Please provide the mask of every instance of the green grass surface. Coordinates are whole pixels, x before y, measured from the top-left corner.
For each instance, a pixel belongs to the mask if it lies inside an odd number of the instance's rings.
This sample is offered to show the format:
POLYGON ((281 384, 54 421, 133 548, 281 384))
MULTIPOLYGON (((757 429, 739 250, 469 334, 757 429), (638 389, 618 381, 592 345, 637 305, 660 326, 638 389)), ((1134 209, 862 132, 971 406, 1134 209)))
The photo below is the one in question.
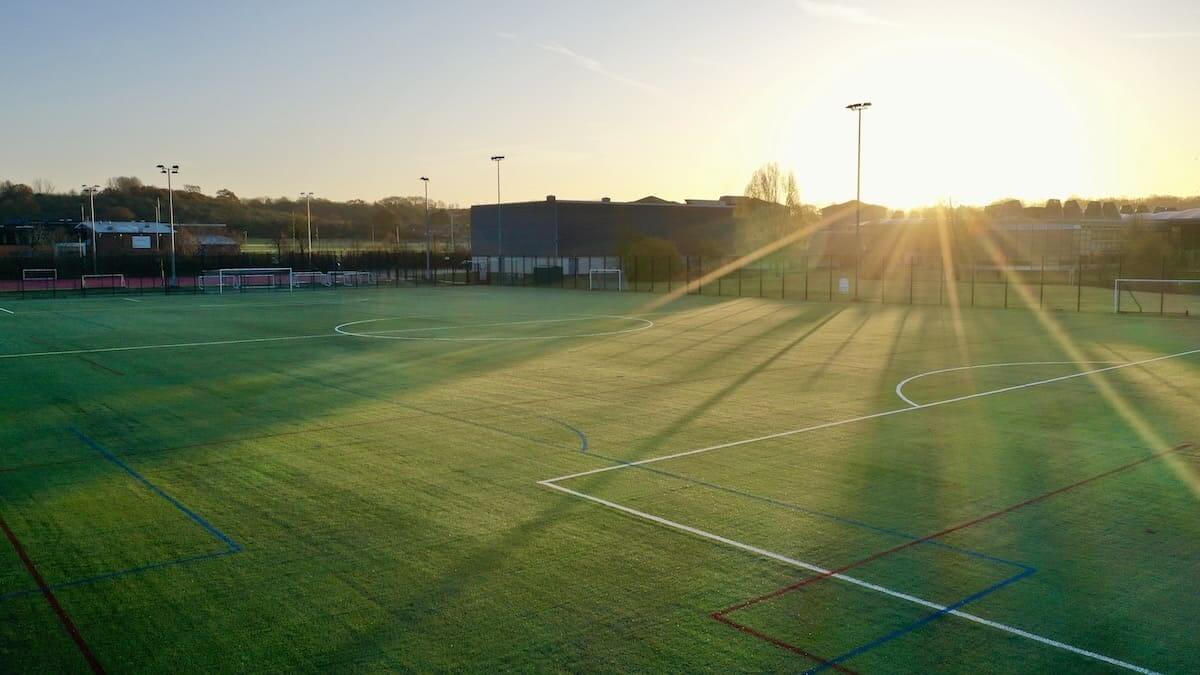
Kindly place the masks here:
MULTIPOLYGON (((803 671, 846 653, 843 667, 862 672, 1121 672, 1116 666, 1055 646, 895 597, 904 593, 946 607, 1023 574, 960 608, 978 617, 1156 672, 1195 672, 1200 664, 1198 451, 1188 447, 1107 475, 1111 471, 1200 437, 1200 353, 910 410, 893 389, 907 377, 944 368, 1014 362, 1139 361, 1200 348, 1200 323, 1185 319, 973 309, 690 296, 661 307, 662 295, 459 287, 304 294, 27 300, 0 319, 0 514, 100 664, 110 672, 633 671, 803 671), (891 411, 885 415, 554 482, 578 496, 537 483, 546 479, 891 411), (819 574, 778 558, 844 572, 871 587, 826 577, 722 615, 746 629, 737 631, 711 614, 819 574), (922 543, 903 545, 1098 475, 1097 480, 922 543)), ((12 545, 0 540, 0 672, 83 672, 88 664, 12 545)), ((1107 366, 1066 363, 951 371, 913 380, 902 393, 924 405, 1107 366)))

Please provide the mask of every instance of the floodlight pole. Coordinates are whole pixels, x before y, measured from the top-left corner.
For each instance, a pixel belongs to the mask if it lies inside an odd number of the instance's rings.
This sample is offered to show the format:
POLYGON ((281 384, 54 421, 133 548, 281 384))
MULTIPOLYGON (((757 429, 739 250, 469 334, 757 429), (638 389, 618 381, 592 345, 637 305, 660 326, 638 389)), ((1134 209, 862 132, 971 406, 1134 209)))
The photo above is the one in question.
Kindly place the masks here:
POLYGON ((497 174, 497 235, 498 239, 497 252, 498 258, 502 256, 502 238, 501 215, 501 201, 500 178, 500 164, 505 158, 505 156, 498 155, 490 157, 492 161, 496 162, 497 174))
POLYGON ((175 224, 173 210, 173 192, 171 176, 179 172, 179 165, 173 165, 168 166, 161 164, 156 166, 161 172, 167 176, 169 203, 169 213, 171 240, 170 239, 171 253, 171 286, 177 286, 175 232, 175 224))
POLYGON ((861 102, 846 106, 846 109, 857 112, 857 153, 856 176, 856 243, 854 299, 858 300, 862 250, 861 231, 861 160, 862 138, 862 111, 872 106, 871 102, 861 102))
POLYGON ((89 194, 91 221, 92 255, 93 259, 93 273, 98 275, 97 246, 96 221, 95 217, 94 198, 96 192, 99 188, 98 184, 91 186, 83 185, 83 191, 89 194))
POLYGON ((430 178, 423 176, 420 179, 424 185, 425 217, 425 230, 426 248, 425 252, 426 270, 426 280, 432 279, 431 266, 431 236, 430 225, 429 204, 428 189, 430 178))
POLYGON ((306 200, 307 231, 307 248, 310 271, 312 267, 312 232, 311 209, 310 201, 313 194, 312 192, 303 192, 299 195, 306 200))

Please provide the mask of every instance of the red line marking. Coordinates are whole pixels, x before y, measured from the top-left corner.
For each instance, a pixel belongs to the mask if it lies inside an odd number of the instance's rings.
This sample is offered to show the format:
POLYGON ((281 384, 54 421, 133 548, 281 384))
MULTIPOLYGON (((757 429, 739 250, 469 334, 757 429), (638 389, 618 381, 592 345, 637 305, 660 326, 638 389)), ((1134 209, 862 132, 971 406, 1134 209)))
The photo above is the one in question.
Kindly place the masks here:
POLYGON ((796 646, 728 618, 721 612, 716 612, 710 615, 714 619, 742 632, 767 642, 773 645, 822 664, 827 665, 836 671, 852 675, 858 675, 857 671, 851 670, 839 664, 834 664, 823 658, 796 646))
POLYGON ((0 527, 16 552, 30 575, 36 583, 47 601, 87 662, 93 673, 103 675, 105 670, 82 636, 79 630, 46 582, 18 539, 5 520, 0 516, 0 527))
MULTIPOLYGON (((728 619, 726 615, 761 603, 797 590, 816 581, 834 576, 911 547, 982 523, 1116 474, 1129 470, 1146 463, 1195 446, 1191 443, 1184 443, 1093 476, 1042 494, 1007 507, 874 554, 862 559, 811 577, 725 608, 711 615, 715 619, 746 633, 780 647, 822 662, 828 662, 769 635, 750 629, 728 619)), ((836 668, 838 664, 829 664, 836 668)))

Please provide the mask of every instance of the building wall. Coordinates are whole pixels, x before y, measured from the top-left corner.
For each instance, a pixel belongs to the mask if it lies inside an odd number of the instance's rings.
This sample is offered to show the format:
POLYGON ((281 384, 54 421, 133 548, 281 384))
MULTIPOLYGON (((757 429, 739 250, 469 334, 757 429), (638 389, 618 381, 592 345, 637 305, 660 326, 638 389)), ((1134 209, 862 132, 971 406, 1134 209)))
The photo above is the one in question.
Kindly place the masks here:
POLYGON ((478 256, 504 255, 521 256, 598 256, 619 254, 623 244, 637 236, 654 237, 672 241, 681 254, 687 255, 715 249, 736 254, 736 226, 733 207, 694 206, 675 204, 646 204, 622 202, 588 202, 548 200, 541 202, 503 204, 500 208, 503 244, 502 252, 497 246, 496 205, 472 206, 472 253, 478 256))

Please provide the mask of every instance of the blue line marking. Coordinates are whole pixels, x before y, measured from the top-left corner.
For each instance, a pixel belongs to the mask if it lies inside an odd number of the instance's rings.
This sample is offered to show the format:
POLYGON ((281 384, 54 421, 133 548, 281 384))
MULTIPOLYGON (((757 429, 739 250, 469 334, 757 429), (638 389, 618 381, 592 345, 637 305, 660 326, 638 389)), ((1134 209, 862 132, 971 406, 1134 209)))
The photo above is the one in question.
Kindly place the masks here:
MULTIPOLYGON (((245 550, 242 546, 194 511, 147 479, 94 440, 75 427, 70 427, 71 432, 91 448, 155 494, 161 497, 226 546, 224 550, 173 559, 139 566, 49 585, 50 590, 65 589, 142 573, 159 569, 222 557, 235 554, 245 550)), ((26 596, 40 594, 41 590, 37 588, 0 594, 0 602, 26 596)))
MULTIPOLYGON (((805 672, 806 674, 818 673, 875 649, 889 642, 913 632, 962 607, 982 599, 1008 586, 1031 576, 1038 571, 1032 566, 983 553, 950 545, 936 540, 926 540, 919 544, 938 547, 990 562, 1018 568, 1018 573, 989 586, 918 620, 844 653, 805 672)), ((881 527, 846 517, 825 513, 787 502, 657 468, 644 464, 631 466, 628 462, 592 453, 594 457, 683 481, 795 511, 828 519, 872 531, 913 541, 921 538, 914 535, 890 528, 881 527)))
POLYGON ((879 638, 855 648, 824 663, 805 671, 806 675, 820 672, 879 647, 886 643, 913 632, 922 627, 964 606, 977 601, 1007 586, 1030 576, 1036 572, 1036 568, 1028 567, 1023 571, 945 607, 908 625, 895 630, 879 638))
POLYGON ((573 432, 579 437, 581 442, 580 453, 587 454, 589 447, 589 442, 588 438, 584 432, 568 423, 555 418, 547 417, 547 419, 573 432))
POLYGON ((215 537, 225 543, 229 548, 231 552, 238 552, 242 550, 241 546, 198 514, 148 480, 105 448, 76 428, 72 427, 71 431, 84 442, 111 462, 119 467, 150 490, 167 501, 215 537))
MULTIPOLYGON (((163 568, 191 563, 231 555, 237 552, 232 550, 223 550, 210 553, 170 560, 117 571, 49 585, 50 589, 55 591, 123 577, 163 568)), ((0 602, 21 597, 41 594, 42 590, 35 588, 0 595, 0 602)))

